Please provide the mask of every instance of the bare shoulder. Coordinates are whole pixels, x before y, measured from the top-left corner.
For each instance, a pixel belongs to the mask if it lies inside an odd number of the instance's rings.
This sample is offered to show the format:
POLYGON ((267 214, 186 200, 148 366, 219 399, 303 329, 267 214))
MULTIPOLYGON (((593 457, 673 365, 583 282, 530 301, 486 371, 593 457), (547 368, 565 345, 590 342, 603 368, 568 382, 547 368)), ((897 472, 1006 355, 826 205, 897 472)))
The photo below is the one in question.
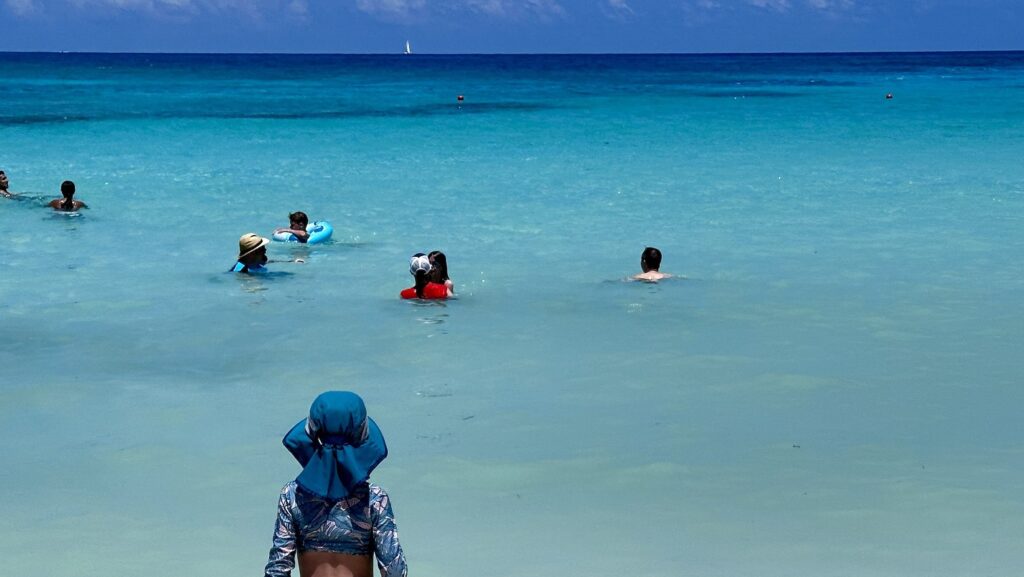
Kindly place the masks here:
POLYGON ((648 271, 648 272, 636 274, 632 278, 633 280, 652 283, 663 279, 672 278, 673 275, 666 273, 662 273, 658 271, 648 271))

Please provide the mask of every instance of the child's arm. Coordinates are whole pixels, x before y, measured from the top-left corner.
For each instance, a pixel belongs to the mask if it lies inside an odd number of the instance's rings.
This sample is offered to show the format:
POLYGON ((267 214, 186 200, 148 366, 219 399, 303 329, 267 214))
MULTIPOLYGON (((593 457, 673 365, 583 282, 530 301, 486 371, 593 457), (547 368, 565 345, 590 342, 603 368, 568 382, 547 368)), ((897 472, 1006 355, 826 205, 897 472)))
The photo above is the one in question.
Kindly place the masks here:
POLYGON ((275 230, 275 234, 280 233, 290 233, 294 235, 302 242, 306 242, 309 238, 309 234, 306 230, 302 229, 283 228, 279 228, 275 230))

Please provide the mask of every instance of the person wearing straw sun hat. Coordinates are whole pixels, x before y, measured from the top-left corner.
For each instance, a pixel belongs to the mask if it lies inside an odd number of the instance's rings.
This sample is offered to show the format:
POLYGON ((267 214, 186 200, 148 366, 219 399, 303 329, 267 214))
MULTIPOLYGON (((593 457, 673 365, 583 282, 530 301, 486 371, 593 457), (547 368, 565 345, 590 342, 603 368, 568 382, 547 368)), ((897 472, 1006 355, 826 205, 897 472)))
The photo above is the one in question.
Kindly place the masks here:
MULTIPOLYGON (((255 233, 246 233, 239 238, 239 252, 236 264, 232 267, 231 272, 238 272, 252 274, 263 273, 267 271, 266 264, 270 262, 281 262, 279 261, 270 261, 266 254, 266 246, 270 243, 269 239, 260 236, 255 233)), ((283 262, 303 263, 303 259, 295 259, 283 262)))
POLYGON ((369 476, 376 466, 387 457, 388 451, 382 434, 376 423, 368 417, 364 402, 357 394, 346 391, 331 391, 319 395, 312 404, 308 418, 294 425, 282 442, 303 468, 300 474, 281 490, 273 542, 264 577, 282 577, 290 575, 297 557, 301 576, 350 575, 354 577, 373 577, 373 558, 375 554, 380 577, 406 577, 408 572, 404 554, 400 545, 389 496, 382 488, 369 482, 369 476))
POLYGON ((239 238, 239 252, 236 263, 231 272, 254 273, 266 272, 265 264, 269 261, 266 255, 266 247, 270 241, 254 233, 246 233, 239 238))

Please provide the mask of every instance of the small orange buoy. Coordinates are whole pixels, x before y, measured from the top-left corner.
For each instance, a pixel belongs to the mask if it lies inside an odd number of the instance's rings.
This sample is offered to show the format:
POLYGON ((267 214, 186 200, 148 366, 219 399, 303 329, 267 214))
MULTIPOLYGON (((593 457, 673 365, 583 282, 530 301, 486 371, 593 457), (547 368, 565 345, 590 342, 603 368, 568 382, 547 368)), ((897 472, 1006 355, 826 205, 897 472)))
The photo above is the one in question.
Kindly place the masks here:
POLYGON ((464 100, 464 96, 460 94, 460 95, 457 96, 457 100, 460 101, 460 102, 464 100))

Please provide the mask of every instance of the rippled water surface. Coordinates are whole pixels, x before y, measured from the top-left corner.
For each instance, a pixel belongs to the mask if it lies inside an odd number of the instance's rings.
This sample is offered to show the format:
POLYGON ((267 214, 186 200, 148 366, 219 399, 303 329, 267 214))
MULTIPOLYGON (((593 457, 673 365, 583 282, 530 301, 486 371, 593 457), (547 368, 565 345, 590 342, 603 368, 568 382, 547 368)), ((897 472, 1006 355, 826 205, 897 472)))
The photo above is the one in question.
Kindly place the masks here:
POLYGON ((341 56, 0 55, 0 165, 21 197, 0 202, 0 426, 4 575, 20 576, 59 566, 78 576, 259 575, 269 547, 278 489, 299 471, 279 441, 322 389, 359 391, 392 449, 373 477, 390 491, 412 574, 419 576, 1013 576, 1024 566, 1024 435, 1020 426, 1024 300, 1024 55, 1018 53, 894 55, 369 57, 341 56), (257 279, 228 274, 242 232, 269 234, 295 209, 334 223, 333 243, 314 247, 274 244, 271 259, 305 258, 306 264, 271 264, 275 274, 257 279), (445 250, 458 298, 444 303, 401 302, 409 254, 445 250), (662 248, 665 271, 686 276, 654 285, 625 282, 648 244, 662 248), (90 208, 77 217, 56 215, 43 206, 71 178, 90 208))

